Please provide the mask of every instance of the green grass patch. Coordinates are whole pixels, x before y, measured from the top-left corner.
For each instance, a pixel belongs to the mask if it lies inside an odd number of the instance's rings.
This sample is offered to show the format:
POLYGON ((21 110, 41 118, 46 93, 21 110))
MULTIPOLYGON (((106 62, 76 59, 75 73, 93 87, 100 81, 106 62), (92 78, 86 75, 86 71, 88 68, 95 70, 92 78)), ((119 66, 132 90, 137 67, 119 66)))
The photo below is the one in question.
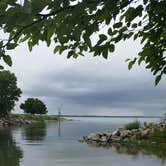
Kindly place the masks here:
MULTIPOLYGON (((39 121, 52 121, 50 120, 54 121, 58 121, 59 119, 59 117, 58 116, 48 115, 36 115, 22 114, 12 114, 12 116, 18 119, 30 120, 39 121)), ((64 120, 64 118, 60 118, 60 120, 64 120)))

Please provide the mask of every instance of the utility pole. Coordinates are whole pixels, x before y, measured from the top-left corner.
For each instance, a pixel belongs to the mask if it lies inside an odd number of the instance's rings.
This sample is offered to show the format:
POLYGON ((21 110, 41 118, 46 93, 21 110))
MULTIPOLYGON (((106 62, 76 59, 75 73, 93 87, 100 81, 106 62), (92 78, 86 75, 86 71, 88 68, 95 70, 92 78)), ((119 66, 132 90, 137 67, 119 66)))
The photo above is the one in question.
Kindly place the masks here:
POLYGON ((58 118, 59 116, 58 125, 58 136, 61 136, 61 113, 62 105, 61 103, 58 107, 58 118))

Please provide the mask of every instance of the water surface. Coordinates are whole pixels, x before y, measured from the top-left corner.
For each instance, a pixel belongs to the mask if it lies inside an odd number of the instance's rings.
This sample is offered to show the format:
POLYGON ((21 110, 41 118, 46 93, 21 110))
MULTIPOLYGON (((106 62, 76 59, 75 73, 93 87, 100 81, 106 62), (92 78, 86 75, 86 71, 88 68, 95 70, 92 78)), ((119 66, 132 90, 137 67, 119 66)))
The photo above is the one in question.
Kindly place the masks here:
POLYGON ((33 125, 28 126, 19 128, 11 129, 0 130, 0 166, 66 166, 120 166, 124 165, 129 166, 145 166, 149 165, 154 166, 166 166, 166 156, 165 152, 154 150, 138 149, 130 147, 96 147, 96 145, 88 145, 85 143, 79 143, 78 140, 81 136, 87 135, 88 133, 100 131, 112 131, 130 121, 132 119, 104 119, 80 118, 79 120, 73 121, 66 121, 61 123, 61 130, 59 130, 58 123, 54 122, 49 122, 45 124, 33 125))

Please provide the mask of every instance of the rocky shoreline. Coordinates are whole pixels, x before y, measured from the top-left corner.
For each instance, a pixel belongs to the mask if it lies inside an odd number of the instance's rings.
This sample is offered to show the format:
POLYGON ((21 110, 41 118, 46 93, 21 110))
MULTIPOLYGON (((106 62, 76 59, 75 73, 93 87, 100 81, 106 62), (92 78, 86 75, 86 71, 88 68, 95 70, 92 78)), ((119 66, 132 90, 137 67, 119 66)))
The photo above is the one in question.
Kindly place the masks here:
POLYGON ((164 123, 160 123, 156 124, 153 124, 153 127, 147 127, 136 129, 128 130, 124 128, 120 128, 113 132, 107 131, 108 132, 104 132, 90 133, 90 134, 79 139, 80 142, 85 142, 89 144, 102 145, 106 145, 123 142, 123 143, 128 142, 135 140, 144 140, 148 139, 150 135, 154 132, 155 129, 166 129, 166 124, 164 123))
POLYGON ((8 116, 10 117, 1 117, 0 120, 0 127, 5 127, 16 126, 29 125, 36 122, 37 121, 31 120, 27 120, 19 118, 12 117, 8 116))

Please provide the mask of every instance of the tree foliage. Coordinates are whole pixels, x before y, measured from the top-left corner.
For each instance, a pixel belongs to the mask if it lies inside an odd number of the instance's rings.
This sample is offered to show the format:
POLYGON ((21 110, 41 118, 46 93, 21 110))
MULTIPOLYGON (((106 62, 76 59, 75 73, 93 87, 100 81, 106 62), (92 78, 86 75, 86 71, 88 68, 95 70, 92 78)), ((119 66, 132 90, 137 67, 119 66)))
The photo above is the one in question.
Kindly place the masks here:
POLYGON ((0 0, 0 26, 3 32, 7 34, 7 40, 0 40, 0 56, 10 67, 12 62, 7 50, 15 49, 19 44, 26 41, 28 44, 30 52, 34 46, 39 44, 39 40, 46 42, 47 46, 50 46, 51 42, 55 43, 54 53, 60 53, 65 52, 67 55, 67 59, 71 57, 76 58, 79 56, 84 56, 85 52, 90 52, 95 56, 102 56, 106 59, 110 53, 114 52, 116 43, 132 38, 135 40, 139 39, 142 45, 142 48, 134 59, 129 59, 129 70, 136 61, 139 65, 144 61, 146 65, 146 68, 150 69, 153 74, 156 75, 156 85, 160 80, 162 75, 166 73, 166 57, 165 53, 166 47, 166 0, 24 0, 24 4, 19 1, 15 0, 0 0), (100 31, 104 25, 105 32, 100 31))
POLYGON ((46 114, 47 112, 47 108, 45 104, 40 100, 36 98, 28 98, 25 102, 20 105, 20 108, 24 110, 25 113, 36 114, 46 114))
POLYGON ((8 115, 14 107, 15 105, 15 101, 19 101, 18 100, 21 94, 21 92, 20 88, 17 87, 17 79, 15 75, 9 71, 7 71, 3 70, 5 71, 0 71, 0 115, 8 115))

